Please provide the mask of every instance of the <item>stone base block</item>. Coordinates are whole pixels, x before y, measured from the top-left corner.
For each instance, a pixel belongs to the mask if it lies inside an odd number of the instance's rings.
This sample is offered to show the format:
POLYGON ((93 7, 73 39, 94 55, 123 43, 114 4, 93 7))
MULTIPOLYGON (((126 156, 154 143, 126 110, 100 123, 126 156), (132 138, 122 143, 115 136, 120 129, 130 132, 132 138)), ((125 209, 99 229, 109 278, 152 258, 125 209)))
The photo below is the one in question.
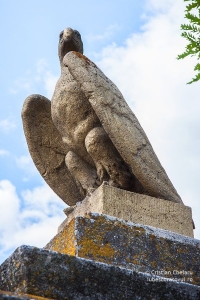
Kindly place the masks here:
POLYGON ((97 214, 91 214, 85 217, 76 217, 70 223, 48 243, 45 249, 56 251, 65 254, 71 255, 126 268, 142 272, 147 272, 171 278, 183 278, 187 282, 191 282, 200 286, 200 241, 195 239, 191 238, 168 231, 159 229, 152 227, 124 221, 120 219, 97 214))
POLYGON ((191 208, 187 206, 169 201, 135 193, 130 192, 109 186, 104 184, 99 187, 91 196, 78 203, 73 211, 69 214, 67 219, 62 223, 58 230, 61 231, 75 216, 83 216, 88 213, 91 212, 113 216, 122 219, 167 230, 191 237, 194 237, 193 232, 193 225, 191 208))
POLYGON ((25 294, 21 294, 10 292, 0 290, 0 300, 54 300, 52 299, 46 298, 38 296, 25 294))
POLYGON ((81 299, 90 300, 96 299, 101 300, 120 299, 137 300, 141 299, 145 300, 150 299, 158 300, 162 299, 181 300, 196 300, 200 299, 200 287, 188 283, 164 280, 160 277, 125 269, 114 266, 74 257, 32 247, 22 246, 15 251, 12 256, 5 261, 0 267, 0 289, 31 294, 44 297, 49 297, 58 300, 77 300, 81 299))

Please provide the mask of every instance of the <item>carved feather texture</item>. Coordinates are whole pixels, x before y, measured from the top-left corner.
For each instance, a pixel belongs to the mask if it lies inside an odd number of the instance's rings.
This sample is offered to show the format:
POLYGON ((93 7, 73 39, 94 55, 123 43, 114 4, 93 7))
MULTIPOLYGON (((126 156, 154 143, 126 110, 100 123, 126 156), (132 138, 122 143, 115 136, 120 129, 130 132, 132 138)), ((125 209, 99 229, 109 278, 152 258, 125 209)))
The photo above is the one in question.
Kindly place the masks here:
POLYGON ((171 182, 156 155, 145 133, 133 112, 131 110, 118 89, 104 74, 96 65, 83 55, 74 51, 66 54, 63 61, 64 65, 68 66, 70 72, 74 78, 79 84, 91 104, 104 128, 115 146, 125 161, 131 168, 134 174, 151 196, 164 199, 170 200, 175 202, 182 203, 181 199, 171 182))

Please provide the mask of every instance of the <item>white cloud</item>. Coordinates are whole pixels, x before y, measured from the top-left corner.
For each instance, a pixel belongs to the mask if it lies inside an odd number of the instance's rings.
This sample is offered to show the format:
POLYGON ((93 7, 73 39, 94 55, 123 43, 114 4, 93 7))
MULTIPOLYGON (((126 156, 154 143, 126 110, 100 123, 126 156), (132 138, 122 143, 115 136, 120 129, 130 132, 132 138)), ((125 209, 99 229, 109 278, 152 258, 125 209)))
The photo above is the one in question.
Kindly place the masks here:
POLYGON ((51 99, 55 88, 56 83, 58 79, 58 76, 53 75, 49 70, 49 67, 47 63, 44 59, 42 59, 38 61, 36 67, 37 73, 36 77, 36 81, 39 81, 43 83, 45 88, 47 98, 51 99))
POLYGON ((47 71, 44 78, 45 87, 47 94, 47 98, 50 99, 51 99, 55 88, 56 83, 58 79, 58 77, 53 75, 51 72, 47 71))
POLYGON ((14 129, 16 126, 16 124, 11 120, 7 118, 8 119, 4 119, 0 120, 0 130, 5 133, 7 133, 14 129))
POLYGON ((13 86, 10 89, 10 93, 13 94, 17 94, 21 91, 24 90, 28 92, 30 92, 32 83, 31 82, 30 78, 28 78, 28 74, 24 77, 22 77, 17 79, 13 82, 13 86))
POLYGON ((30 155, 30 154, 26 155, 23 155, 15 158, 16 163, 18 167, 22 170, 23 170, 23 181, 29 181, 34 175, 38 176, 38 171, 30 155))
POLYGON ((10 89, 10 93, 15 94, 20 93, 18 92, 25 91, 30 93, 34 92, 34 93, 39 90, 44 88, 45 89, 44 94, 44 96, 48 97, 50 100, 52 96, 54 91, 55 85, 58 79, 58 76, 53 75, 49 70, 49 68, 48 64, 45 59, 41 59, 36 63, 35 70, 31 72, 27 71, 25 75, 14 81, 13 85, 10 89))
POLYGON ((30 155, 23 155, 21 156, 16 158, 16 162, 19 167, 24 170, 30 173, 35 173, 36 171, 35 165, 34 164, 32 160, 30 155))
POLYGON ((101 59, 97 63, 107 76, 118 86, 146 132, 157 154, 168 174, 182 198, 185 204, 193 207, 193 214, 197 229, 195 235, 200 239, 200 224, 199 217, 200 213, 199 200, 200 187, 198 181, 200 170, 200 141, 198 137, 200 130, 200 119, 199 82, 192 85, 185 85, 194 76, 193 71, 195 60, 190 58, 180 61, 176 60, 177 55, 184 51, 185 43, 184 39, 181 37, 180 24, 184 22, 184 10, 185 4, 182 0, 170 1, 151 0, 147 2, 147 7, 145 13, 145 22, 140 33, 135 33, 126 40, 125 46, 121 47, 114 45, 104 48, 101 54, 101 59))
POLYGON ((103 34, 95 35, 90 35, 86 36, 86 38, 89 43, 93 43, 95 41, 105 41, 111 37, 115 32, 116 34, 116 31, 120 30, 120 26, 118 24, 114 24, 109 26, 108 26, 104 32, 103 34))
POLYGON ((0 156, 5 156, 9 155, 9 152, 7 150, 1 149, 0 150, 0 156))
POLYGON ((1 207, 0 209, 1 215, 0 222, 0 226, 2 229, 5 225, 3 224, 7 223, 6 224, 7 229, 11 228, 13 222, 15 223, 17 213, 19 212, 19 203, 15 188, 9 181, 5 180, 1 181, 0 182, 0 203, 1 207), (9 222, 6 220, 9 219, 9 222))
POLYGON ((43 185, 32 190, 27 190, 22 193, 22 199, 17 195, 16 190, 12 183, 7 180, 0 181, 0 260, 1 262, 17 247, 23 244, 32 245, 42 247, 56 234, 57 228, 65 218, 64 214, 62 211, 66 206, 53 192, 47 185, 43 185))
POLYGON ((46 59, 40 59, 36 64, 36 70, 37 74, 36 77, 37 80, 41 80, 41 78, 46 71, 46 70, 48 67, 48 65, 46 61, 44 60, 46 59))
MULTIPOLYGON (((22 194, 24 201, 25 206, 30 208, 32 212, 33 209, 38 210, 36 211, 41 210, 44 215, 51 216, 54 214, 58 214, 60 210, 60 205, 58 205, 58 199, 59 199, 51 189, 45 183, 45 185, 38 187, 37 187, 32 190, 26 190, 22 192, 22 194)), ((62 202, 60 199, 59 202, 60 200, 62 204, 62 202)))

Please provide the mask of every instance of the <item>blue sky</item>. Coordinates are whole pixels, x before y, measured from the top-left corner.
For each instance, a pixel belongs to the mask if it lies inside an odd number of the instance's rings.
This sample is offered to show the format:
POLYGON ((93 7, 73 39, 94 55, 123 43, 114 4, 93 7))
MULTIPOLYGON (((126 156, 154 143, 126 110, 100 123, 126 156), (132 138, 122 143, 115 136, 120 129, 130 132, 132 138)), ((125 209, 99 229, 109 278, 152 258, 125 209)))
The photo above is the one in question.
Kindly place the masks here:
POLYGON ((56 234, 56 229, 65 217, 62 211, 65 206, 63 202, 46 186, 31 160, 27 147, 23 131, 21 119, 21 110, 25 98, 32 93, 37 93, 51 98, 56 81, 60 73, 60 68, 57 53, 58 38, 60 31, 67 27, 71 27, 80 31, 84 45, 84 54, 94 61, 119 88, 139 120, 150 140, 154 149, 185 204, 192 207, 194 219, 196 226, 195 237, 200 239, 199 200, 200 143, 199 138, 200 120, 199 82, 190 86, 186 85, 193 75, 193 66, 195 61, 189 58, 184 61, 177 61, 176 56, 184 50, 185 42, 180 36, 180 25, 184 18, 184 4, 182 0, 147 0, 133 1, 129 0, 119 1, 114 0, 86 1, 18 0, 3 0, 1 4, 0 17, 0 30, 1 38, 0 59, 1 63, 0 74, 1 105, 0 116, 0 263, 18 246, 26 244, 42 247, 56 234))

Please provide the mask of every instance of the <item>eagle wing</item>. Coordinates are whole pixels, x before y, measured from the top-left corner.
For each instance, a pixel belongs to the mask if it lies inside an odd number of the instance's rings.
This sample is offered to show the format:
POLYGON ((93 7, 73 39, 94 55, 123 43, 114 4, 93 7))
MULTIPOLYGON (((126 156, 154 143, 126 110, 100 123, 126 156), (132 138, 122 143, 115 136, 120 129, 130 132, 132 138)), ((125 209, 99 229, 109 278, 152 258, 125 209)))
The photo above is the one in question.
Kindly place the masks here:
POLYGON ((22 111, 22 117, 24 130, 30 154, 38 170, 47 183, 62 200, 67 204, 71 206, 82 200, 81 196, 75 182, 70 173, 65 163, 65 156, 69 150, 67 145, 63 142, 60 134, 52 122, 51 113, 51 102, 43 96, 39 95, 32 95, 27 97, 24 103, 22 111))
POLYGON ((125 161, 130 167, 132 171, 148 193, 152 196, 180 203, 182 203, 181 199, 171 182, 156 155, 145 133, 136 117, 127 104, 118 88, 113 84, 95 64, 82 54, 73 51, 66 54, 63 61, 76 81, 79 83, 82 90, 91 104, 104 128, 115 146, 125 161))

